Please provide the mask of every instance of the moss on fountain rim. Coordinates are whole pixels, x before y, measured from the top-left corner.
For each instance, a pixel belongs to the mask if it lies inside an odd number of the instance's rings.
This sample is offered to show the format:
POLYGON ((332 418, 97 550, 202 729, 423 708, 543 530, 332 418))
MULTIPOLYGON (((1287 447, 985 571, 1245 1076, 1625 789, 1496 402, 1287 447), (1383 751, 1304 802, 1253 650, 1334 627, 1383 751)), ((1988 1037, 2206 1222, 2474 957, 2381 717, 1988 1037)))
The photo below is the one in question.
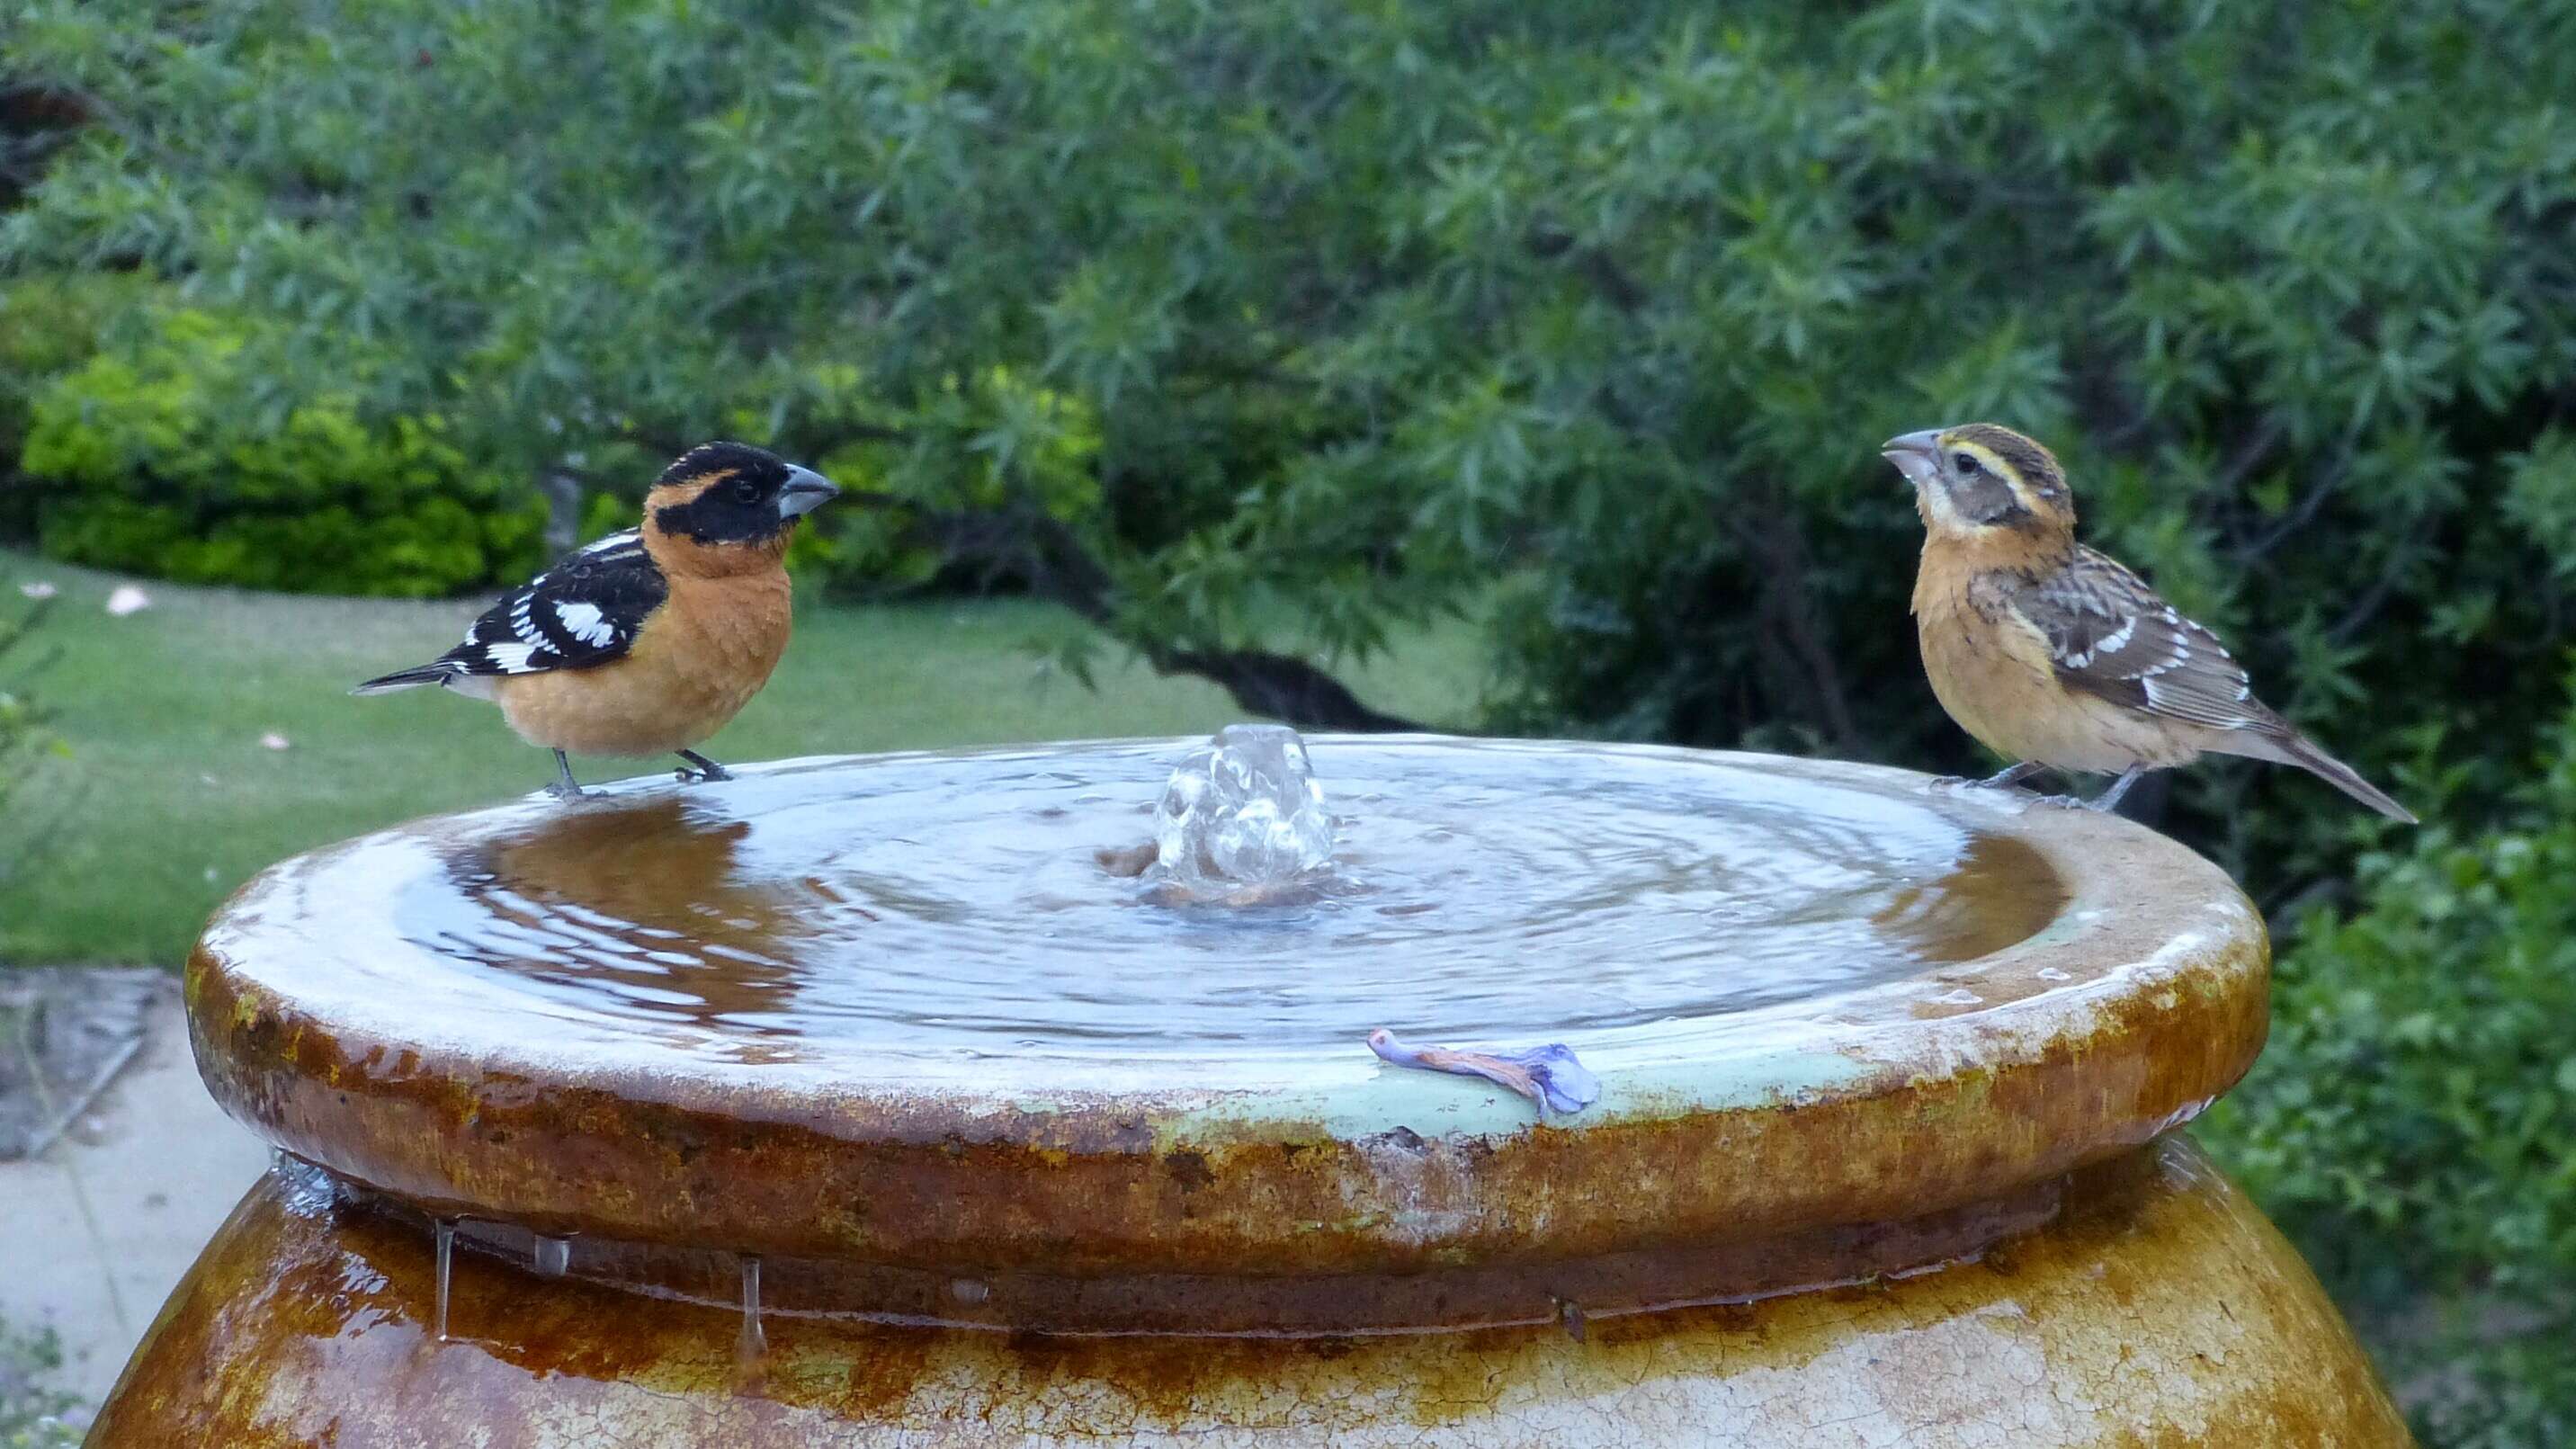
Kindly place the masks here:
MULTIPOLYGON (((433 820, 286 862, 247 886, 212 923, 187 972, 190 1015, 201 1071, 225 1108, 287 1150, 427 1209, 639 1241, 918 1266, 1089 1272, 1370 1272, 1573 1258, 1908 1218, 1990 1198, 2123 1151, 2196 1114, 2249 1066, 2265 1032, 2266 947, 2260 919, 2225 875, 2178 844, 2118 818, 1927 786, 1921 776, 1873 767, 1655 748, 1536 743, 1498 747, 1557 757, 1608 756, 1639 770, 1746 770, 1918 814, 1927 811, 2029 854, 2063 902, 2039 930, 1995 952, 1876 985, 1694 1021, 1595 1033, 1576 1042, 1605 1091, 1580 1117, 1535 1123, 1527 1104, 1482 1082, 1382 1066, 1354 1033, 1347 1049, 1187 1054, 1068 1070, 1062 1056, 819 1057, 746 1046, 734 1059, 656 1048, 654 1035, 479 1029, 496 1018, 446 999, 432 951, 392 927, 388 902, 462 839, 523 829, 553 807, 534 803, 433 820)), ((773 765, 753 774, 791 789, 799 772, 871 768, 906 757, 773 765)), ((1451 742, 1369 740, 1370 749, 1449 750, 1451 742)))

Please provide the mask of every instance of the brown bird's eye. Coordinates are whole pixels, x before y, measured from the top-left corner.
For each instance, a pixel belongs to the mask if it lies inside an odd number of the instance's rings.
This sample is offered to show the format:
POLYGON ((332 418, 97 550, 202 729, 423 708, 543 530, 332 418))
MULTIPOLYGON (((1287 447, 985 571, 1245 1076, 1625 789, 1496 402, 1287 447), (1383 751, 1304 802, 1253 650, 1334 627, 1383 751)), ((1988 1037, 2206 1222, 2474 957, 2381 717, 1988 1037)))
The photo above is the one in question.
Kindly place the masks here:
POLYGON ((756 481, 746 476, 737 476, 730 485, 730 492, 736 501, 747 503, 757 501, 761 489, 756 481))
POLYGON ((1971 454, 1964 452, 1954 453, 1954 464, 1962 474, 1975 474, 1979 469, 1978 460, 1971 454))

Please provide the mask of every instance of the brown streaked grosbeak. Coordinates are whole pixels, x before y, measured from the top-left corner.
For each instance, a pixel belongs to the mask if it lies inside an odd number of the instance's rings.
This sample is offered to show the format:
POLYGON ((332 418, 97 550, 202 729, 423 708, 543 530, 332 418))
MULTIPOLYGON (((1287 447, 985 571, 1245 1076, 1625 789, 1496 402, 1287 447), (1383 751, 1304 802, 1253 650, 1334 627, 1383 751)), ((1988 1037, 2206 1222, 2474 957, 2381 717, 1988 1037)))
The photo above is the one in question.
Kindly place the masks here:
POLYGON ((1992 423, 1973 423, 1893 437, 1881 450, 1913 486, 1926 533, 1912 604, 1926 673, 1942 706, 1969 734, 2014 764, 1985 783, 2011 786, 2043 768, 2117 775, 2095 806, 2110 810, 2147 770, 2186 764, 2208 752, 2297 764, 2386 816, 2413 823, 2416 817, 2255 699, 2247 675, 2210 631, 2183 616, 2122 564, 2075 541, 2075 509, 2066 476, 2050 451, 2028 437, 1992 423))

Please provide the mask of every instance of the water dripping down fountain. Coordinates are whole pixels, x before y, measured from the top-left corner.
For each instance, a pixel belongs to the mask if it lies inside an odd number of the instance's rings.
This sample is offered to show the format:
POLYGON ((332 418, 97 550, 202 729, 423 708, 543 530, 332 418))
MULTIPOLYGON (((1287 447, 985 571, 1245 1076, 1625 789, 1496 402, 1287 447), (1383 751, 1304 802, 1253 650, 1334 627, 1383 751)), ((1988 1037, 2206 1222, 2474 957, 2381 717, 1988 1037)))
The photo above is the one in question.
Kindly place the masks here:
POLYGON ((441 1342, 447 1341, 451 1295, 454 1242, 456 1227, 455 1220, 442 1217, 434 1220, 435 1298, 434 1337, 441 1342))
POLYGON ((741 1321, 737 1336, 736 1351, 738 1360, 746 1366, 753 1364, 766 1352, 767 1342, 761 1319, 761 1259, 747 1255, 741 1258, 739 1269, 741 1321))
POLYGON ((531 1262, 533 1271, 544 1277, 562 1277, 569 1267, 571 1243, 569 1237, 535 1234, 532 1241, 531 1262))

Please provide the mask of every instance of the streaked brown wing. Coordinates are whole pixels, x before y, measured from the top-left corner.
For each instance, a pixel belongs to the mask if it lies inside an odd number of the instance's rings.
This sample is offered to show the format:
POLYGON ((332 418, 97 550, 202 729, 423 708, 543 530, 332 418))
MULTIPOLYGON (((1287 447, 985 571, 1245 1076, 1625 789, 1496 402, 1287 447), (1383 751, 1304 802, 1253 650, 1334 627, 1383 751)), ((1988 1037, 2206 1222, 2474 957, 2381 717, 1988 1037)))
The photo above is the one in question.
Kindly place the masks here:
POLYGON ((2060 682, 2132 708, 2217 729, 2275 728, 2278 717, 2253 698, 2247 675, 2211 632, 2180 614, 2126 567, 2092 550, 2080 548, 2070 567, 2020 587, 2010 595, 2013 607, 2047 638, 2060 682))

